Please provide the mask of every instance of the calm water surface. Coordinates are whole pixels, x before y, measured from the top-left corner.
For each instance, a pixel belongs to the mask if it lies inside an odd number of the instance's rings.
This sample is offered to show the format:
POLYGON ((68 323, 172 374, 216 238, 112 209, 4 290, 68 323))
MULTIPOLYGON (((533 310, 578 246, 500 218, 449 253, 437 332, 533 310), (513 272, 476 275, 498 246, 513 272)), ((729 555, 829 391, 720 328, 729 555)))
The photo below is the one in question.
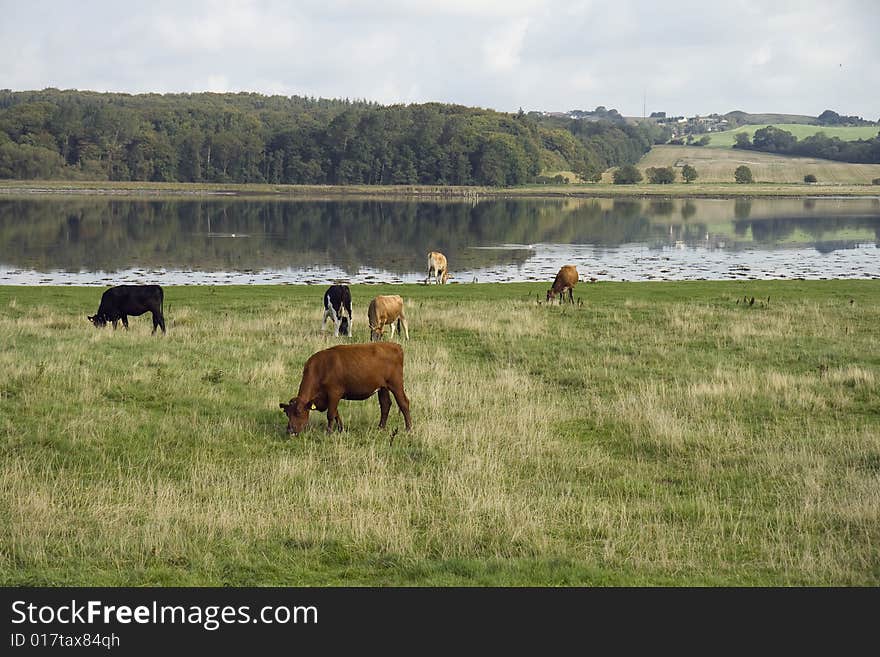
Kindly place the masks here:
POLYGON ((299 201, 223 199, 173 200, 115 200, 103 198, 0 198, 0 284, 110 285, 124 283, 197 284, 376 282, 423 282, 427 250, 440 250, 448 256, 454 283, 551 280, 561 264, 576 264, 583 279, 620 280, 880 278, 880 198, 614 200, 610 199, 522 200, 467 202, 351 201, 299 201))

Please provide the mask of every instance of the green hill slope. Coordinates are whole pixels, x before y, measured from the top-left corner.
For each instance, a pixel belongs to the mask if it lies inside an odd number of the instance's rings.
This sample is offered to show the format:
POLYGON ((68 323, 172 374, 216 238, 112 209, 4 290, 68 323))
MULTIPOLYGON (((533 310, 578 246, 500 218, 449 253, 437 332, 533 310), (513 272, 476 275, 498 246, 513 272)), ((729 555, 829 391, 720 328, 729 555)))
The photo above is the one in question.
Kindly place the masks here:
POLYGON ((763 123, 765 124, 746 125, 732 130, 707 134, 711 140, 707 147, 714 148, 731 148, 735 142, 735 135, 739 133, 747 133, 751 139, 755 132, 770 125, 788 132, 792 134, 800 140, 823 131, 829 137, 835 137, 847 141, 854 141, 860 139, 870 139, 876 136, 880 130, 877 126, 842 127, 796 124, 792 123, 776 124, 763 123))

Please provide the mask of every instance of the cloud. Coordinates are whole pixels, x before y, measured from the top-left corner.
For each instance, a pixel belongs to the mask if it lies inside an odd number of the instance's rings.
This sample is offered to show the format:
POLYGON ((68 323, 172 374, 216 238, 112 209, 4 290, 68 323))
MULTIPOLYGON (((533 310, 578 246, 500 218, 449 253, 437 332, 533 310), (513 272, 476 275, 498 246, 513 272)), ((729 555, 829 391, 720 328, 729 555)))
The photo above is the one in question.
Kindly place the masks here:
POLYGON ((276 0, 125 3, 96 0, 74 4, 34 0, 5 3, 0 32, 0 84, 15 89, 56 87, 135 92, 197 91, 206 89, 373 99, 385 103, 439 101, 514 111, 518 108, 558 110, 604 106, 640 116, 646 92, 649 109, 689 115, 738 109, 816 114, 826 108, 876 119, 880 109, 880 42, 874 33, 880 22, 880 4, 872 0, 850 0, 821 4, 796 1, 731 0, 724 6, 697 0, 680 0, 674 5, 638 0, 550 2, 546 0, 449 0, 445 2, 398 0, 370 3, 353 0, 276 0))
POLYGON ((520 54, 529 23, 529 19, 519 19, 510 24, 489 33, 483 45, 484 64, 491 72, 511 72, 520 64, 520 54))

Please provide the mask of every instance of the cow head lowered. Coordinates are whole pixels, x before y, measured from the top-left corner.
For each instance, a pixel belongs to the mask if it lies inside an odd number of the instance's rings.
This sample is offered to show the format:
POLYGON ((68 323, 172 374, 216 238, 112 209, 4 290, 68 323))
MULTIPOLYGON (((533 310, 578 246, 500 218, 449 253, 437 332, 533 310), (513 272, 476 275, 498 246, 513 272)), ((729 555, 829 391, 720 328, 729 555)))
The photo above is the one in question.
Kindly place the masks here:
POLYGON ((107 323, 107 318, 102 314, 98 314, 91 316, 87 316, 87 319, 92 322, 94 326, 99 328, 104 327, 107 323))
POLYGON ((305 404, 296 398, 292 398, 289 403, 280 403, 279 406, 284 411, 288 418, 288 423, 287 430, 288 434, 297 435, 307 426, 309 417, 310 410, 314 408, 314 404, 305 404))

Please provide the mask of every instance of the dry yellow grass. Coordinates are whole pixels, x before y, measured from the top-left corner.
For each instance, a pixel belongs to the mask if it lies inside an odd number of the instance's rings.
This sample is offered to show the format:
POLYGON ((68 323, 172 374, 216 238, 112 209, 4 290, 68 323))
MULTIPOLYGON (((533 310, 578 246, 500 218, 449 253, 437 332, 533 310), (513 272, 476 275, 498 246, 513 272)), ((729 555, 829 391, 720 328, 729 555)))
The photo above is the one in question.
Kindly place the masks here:
MULTIPOLYGON (((754 151, 731 149, 714 149, 699 147, 660 145, 652 148, 637 165, 648 180, 645 171, 651 167, 674 167, 681 181, 681 167, 688 163, 698 171, 697 183, 734 183, 734 172, 738 166, 745 165, 751 169, 755 183, 802 183, 806 174, 814 174, 820 184, 870 184, 873 179, 880 178, 880 164, 858 164, 815 159, 790 157, 754 151)), ((613 171, 609 170, 603 177, 603 182, 611 183, 613 171)), ((803 192, 809 194, 809 186, 803 192)))

